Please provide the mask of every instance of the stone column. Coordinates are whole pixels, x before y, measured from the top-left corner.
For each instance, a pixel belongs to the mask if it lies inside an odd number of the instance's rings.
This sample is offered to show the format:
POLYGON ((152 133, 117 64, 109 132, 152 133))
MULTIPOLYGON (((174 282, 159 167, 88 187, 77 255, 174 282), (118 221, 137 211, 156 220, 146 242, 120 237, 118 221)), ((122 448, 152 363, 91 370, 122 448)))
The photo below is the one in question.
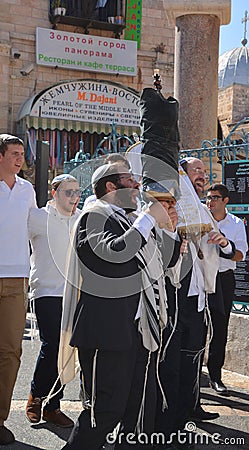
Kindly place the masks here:
POLYGON ((170 23, 176 25, 175 36, 175 65, 174 96, 179 102, 179 125, 182 149, 200 148, 204 139, 211 140, 217 136, 218 78, 219 26, 230 22, 231 0, 164 0, 166 13, 170 23))

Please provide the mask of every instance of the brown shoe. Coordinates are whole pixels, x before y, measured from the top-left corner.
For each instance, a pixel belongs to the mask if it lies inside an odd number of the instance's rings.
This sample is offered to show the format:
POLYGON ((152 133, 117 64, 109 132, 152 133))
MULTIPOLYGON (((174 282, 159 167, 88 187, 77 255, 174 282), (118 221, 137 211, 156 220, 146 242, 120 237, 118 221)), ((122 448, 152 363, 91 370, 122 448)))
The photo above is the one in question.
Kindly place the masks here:
POLYGON ((26 407, 26 416, 31 423, 36 423, 40 422, 41 418, 41 414, 42 402, 41 398, 35 397, 30 393, 26 407))
POLYGON ((57 410, 51 411, 43 410, 43 414, 42 418, 43 420, 58 426, 60 427, 67 428, 72 427, 74 426, 74 422, 68 417, 59 409, 55 409, 57 410))
POLYGON ((0 427, 0 445, 7 445, 13 443, 15 440, 15 438, 12 432, 7 428, 3 425, 1 426, 0 427))

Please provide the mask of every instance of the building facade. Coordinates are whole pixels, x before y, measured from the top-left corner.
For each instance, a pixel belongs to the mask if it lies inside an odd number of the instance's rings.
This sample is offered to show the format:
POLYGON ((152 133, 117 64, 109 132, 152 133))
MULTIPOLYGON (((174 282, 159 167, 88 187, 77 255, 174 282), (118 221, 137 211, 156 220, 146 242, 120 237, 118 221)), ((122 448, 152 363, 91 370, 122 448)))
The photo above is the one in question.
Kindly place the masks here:
POLYGON ((23 138, 27 144, 28 159, 32 162, 35 156, 35 148, 37 139, 49 141, 51 168, 62 167, 65 158, 70 161, 83 144, 84 151, 92 155, 99 141, 111 131, 111 122, 116 123, 116 132, 130 136, 139 130, 139 114, 137 102, 142 88, 153 86, 153 70, 159 67, 162 80, 162 92, 165 96, 173 94, 174 42, 174 30, 168 24, 162 1, 109 0, 102 2, 80 2, 75 0, 59 2, 44 0, 18 0, 12 1, 2 0, 0 7, 0 58, 1 86, 0 131, 16 134, 23 138), (88 100, 88 110, 81 107, 88 100), (57 5, 63 6, 62 10, 54 10, 57 5), (134 72, 126 72, 127 68, 132 67, 134 72), (77 91, 77 97, 73 97, 73 91, 77 91), (99 9, 98 4, 106 5, 99 9))

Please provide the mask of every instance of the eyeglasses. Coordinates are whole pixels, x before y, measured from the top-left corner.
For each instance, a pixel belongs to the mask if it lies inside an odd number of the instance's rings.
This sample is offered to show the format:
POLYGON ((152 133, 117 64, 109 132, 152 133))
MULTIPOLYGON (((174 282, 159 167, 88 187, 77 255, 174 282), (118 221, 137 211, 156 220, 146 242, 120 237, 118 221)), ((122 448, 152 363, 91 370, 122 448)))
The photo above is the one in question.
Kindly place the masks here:
POLYGON ((81 195, 81 191, 80 189, 76 190, 70 189, 67 190, 59 189, 59 192, 64 192, 66 197, 70 198, 74 196, 79 197, 81 195))
POLYGON ((208 179, 209 177, 209 176, 203 169, 197 168, 191 168, 188 170, 190 170, 204 176, 205 179, 208 179))
POLYGON ((219 198, 223 198, 222 196, 214 195, 213 196, 209 195, 206 197, 207 202, 208 201, 218 201, 219 198))

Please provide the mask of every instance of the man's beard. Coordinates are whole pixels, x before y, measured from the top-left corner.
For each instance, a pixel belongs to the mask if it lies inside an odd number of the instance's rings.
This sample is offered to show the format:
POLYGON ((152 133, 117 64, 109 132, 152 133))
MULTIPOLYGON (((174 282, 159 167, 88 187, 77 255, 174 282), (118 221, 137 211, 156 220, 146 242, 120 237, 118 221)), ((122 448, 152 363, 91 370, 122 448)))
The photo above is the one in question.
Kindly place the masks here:
POLYGON ((204 186, 205 185, 201 186, 199 184, 197 185, 198 182, 202 180, 197 179, 193 185, 197 195, 198 195, 199 198, 202 198, 204 194, 204 186))
MULTIPOLYGON (((137 204, 134 200, 134 198, 133 194, 135 190, 135 189, 131 189, 126 187, 119 183, 117 183, 117 189, 115 193, 115 204, 120 207, 126 211, 126 213, 129 213, 136 210, 137 208, 137 204)), ((136 189, 138 195, 140 191, 136 189)))

